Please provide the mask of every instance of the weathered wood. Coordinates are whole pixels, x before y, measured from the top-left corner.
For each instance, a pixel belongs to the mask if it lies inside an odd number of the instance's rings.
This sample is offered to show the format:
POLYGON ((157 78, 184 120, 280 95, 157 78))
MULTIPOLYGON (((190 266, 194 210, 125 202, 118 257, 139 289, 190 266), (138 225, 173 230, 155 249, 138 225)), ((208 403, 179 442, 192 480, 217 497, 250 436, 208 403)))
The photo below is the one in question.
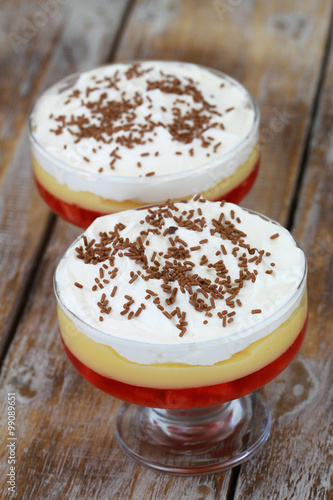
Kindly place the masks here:
POLYGON ((148 58, 184 60, 217 68, 240 80, 252 93, 258 101, 261 115, 262 168, 254 188, 242 204, 263 213, 283 223, 287 220, 292 195, 295 185, 320 69, 330 21, 330 2, 312 0, 307 2, 295 1, 253 2, 220 0, 156 1, 138 1, 128 24, 117 54, 118 59, 148 58))
MULTIPOLYGON (((28 268, 35 265, 47 226, 48 211, 39 199, 31 182, 26 137, 22 130, 30 104, 16 101, 10 94, 10 86, 5 84, 14 109, 8 137, 13 143, 5 153, 1 195, 6 207, 2 212, 5 241, 5 260, 1 260, 4 292, 3 315, 12 326, 21 297, 27 297, 27 303, 2 370, 0 398, 3 403, 0 425, 1 436, 8 437, 6 400, 8 392, 16 392, 17 456, 17 495, 24 499, 36 498, 166 500, 232 499, 231 479, 235 472, 198 477, 179 478, 157 474, 135 464, 121 452, 116 442, 114 428, 116 415, 121 403, 92 387, 81 378, 70 364, 63 351, 58 330, 52 286, 52 277, 57 259, 79 231, 58 219, 52 235, 45 234, 48 244, 32 288, 27 279, 28 268)), ((118 59, 148 58, 183 59, 216 67, 239 78, 257 97, 262 112, 263 150, 262 169, 257 183, 244 204, 284 222, 288 215, 303 150, 329 25, 329 3, 324 1, 286 2, 159 1, 142 0, 135 3, 116 55, 118 59)), ((313 151, 296 218, 296 235, 309 253, 312 304, 309 333, 300 356, 283 375, 264 390, 274 412, 274 425, 270 440, 261 452, 241 469, 236 497, 243 500, 325 499, 329 497, 331 439, 329 410, 332 406, 332 371, 329 361, 333 346, 328 329, 332 321, 329 316, 331 273, 329 265, 330 239, 327 207, 333 208, 330 191, 331 173, 319 171, 321 163, 331 166, 333 153, 328 148, 327 134, 332 122, 331 94, 332 68, 331 62, 313 151), (322 227, 313 223, 323 219, 322 227), (312 447, 317 460, 312 462, 312 447)), ((106 58, 126 3, 120 2, 63 2, 66 14, 49 25, 49 35, 40 33, 41 40, 32 39, 28 57, 20 56, 19 69, 30 76, 27 99, 31 103, 41 89, 73 70, 87 68, 106 58), (32 76, 28 71, 35 57, 37 73, 32 76), (112 18, 116 23, 109 29, 112 18)), ((1 490, 5 492, 8 450, 3 446, 0 452, 1 490)), ((15 27, 19 19, 8 6, 6 16, 15 27)), ((29 4, 17 3, 22 13, 31 15, 29 4)), ((11 79, 15 73, 8 56, 5 66, 11 79)))
POLYGON ((107 59, 123 14, 126 8, 127 2, 116 1, 111 4, 107 1, 100 2, 94 10, 88 1, 68 1, 46 0, 43 2, 25 2, 7 3, 0 17, 3 36, 2 53, 2 66, 0 86, 0 103, 2 111, 0 117, 1 138, 0 157, 1 164, 0 187, 0 241, 1 247, 0 270, 1 275, 0 288, 0 321, 1 327, 0 358, 16 321, 17 315, 25 300, 25 296, 51 223, 50 212, 37 193, 32 177, 26 126, 27 117, 34 101, 43 89, 68 74, 99 64, 107 59))
POLYGON ((333 296, 332 246, 333 242, 333 151, 331 138, 333 131, 333 92, 332 88, 333 70, 333 54, 331 53, 323 88, 304 180, 296 213, 294 233, 307 254, 309 267, 308 283, 309 293, 309 325, 307 335, 299 355, 283 374, 266 387, 265 392, 272 408, 274 418, 271 438, 261 453, 242 468, 239 480, 236 498, 240 500, 246 498, 276 500, 333 500, 333 463, 332 459, 333 441, 333 366, 332 362, 333 352, 332 322, 333 296))

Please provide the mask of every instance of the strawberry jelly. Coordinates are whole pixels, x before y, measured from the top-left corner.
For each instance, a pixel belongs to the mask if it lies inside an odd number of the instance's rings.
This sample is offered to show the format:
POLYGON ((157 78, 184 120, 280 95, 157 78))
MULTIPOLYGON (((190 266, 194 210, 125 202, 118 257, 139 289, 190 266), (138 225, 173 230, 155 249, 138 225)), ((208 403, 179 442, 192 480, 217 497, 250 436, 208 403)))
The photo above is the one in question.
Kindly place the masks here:
POLYGON ((283 371, 291 362, 300 348, 306 332, 308 318, 306 318, 303 327, 293 343, 282 355, 264 367, 248 375, 235 380, 214 385, 201 387, 192 387, 184 389, 165 389, 142 387, 126 384, 99 374, 85 365, 76 358, 63 342, 65 350, 70 360, 79 373, 90 383, 101 390, 119 399, 142 406, 170 409, 184 409, 205 407, 224 403, 253 392, 267 384, 283 371))

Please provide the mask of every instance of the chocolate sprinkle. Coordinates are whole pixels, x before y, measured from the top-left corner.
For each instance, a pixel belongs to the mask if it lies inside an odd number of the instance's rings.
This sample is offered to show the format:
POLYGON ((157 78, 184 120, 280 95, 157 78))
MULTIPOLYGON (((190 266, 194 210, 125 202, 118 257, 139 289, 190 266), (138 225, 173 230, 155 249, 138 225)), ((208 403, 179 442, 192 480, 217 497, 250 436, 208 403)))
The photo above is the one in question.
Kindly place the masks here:
MULTIPOLYGON (((76 257, 88 265, 101 264, 97 268, 92 289, 94 293, 104 287, 100 280, 109 282, 106 278, 114 279, 119 271, 115 264, 115 258, 134 260, 136 270, 130 271, 127 292, 139 282, 146 282, 144 301, 139 305, 135 305, 135 300, 129 292, 124 297, 123 309, 119 314, 130 320, 146 313, 145 301, 151 301, 164 318, 180 331, 178 336, 182 337, 187 334, 188 325, 186 314, 176 302, 179 294, 184 295, 190 306, 207 318, 202 322, 209 325, 209 318, 216 316, 221 319, 221 328, 227 328, 233 321, 237 321, 237 312, 243 304, 237 296, 244 286, 248 287, 255 283, 259 273, 273 274, 273 270, 265 270, 266 264, 262 259, 269 252, 251 246, 247 241, 247 235, 237 226, 238 222, 233 210, 229 221, 223 212, 215 219, 208 220, 196 209, 187 209, 186 201, 182 211, 170 200, 164 204, 147 209, 144 221, 145 226, 134 242, 121 234, 127 228, 123 223, 117 223, 111 231, 99 233, 99 238, 88 241, 86 235, 82 236, 81 243, 75 248, 76 257), (211 227, 211 234, 221 239, 220 247, 222 252, 214 252, 216 256, 209 260, 202 246, 210 242, 207 238, 197 238, 200 244, 191 246, 176 234, 178 229, 183 228, 191 241, 191 233, 199 233, 211 227), (149 232, 165 239, 166 251, 158 253, 147 246, 149 232), (224 260, 229 253, 238 264, 238 275, 231 276, 224 260), (197 254, 198 267, 192 262, 197 254), (173 223, 168 228, 164 227, 169 221, 173 223), (155 285, 149 288, 149 282, 155 285), (215 276, 209 280, 208 276, 215 276)), ((114 314, 104 291, 96 302, 100 313, 99 320, 103 321, 104 314, 114 314)), ((113 286, 109 298, 113 298, 117 291, 117 286, 113 286)), ((251 310, 251 314, 258 314, 262 312, 260 308, 251 310)), ((196 195, 196 202, 205 203, 204 199, 196 195)), ((84 288, 80 283, 74 282, 75 287, 84 288)))
MULTIPOLYGON (((61 135, 65 130, 73 136, 76 143, 93 138, 97 142, 107 144, 118 144, 110 154, 110 168, 114 171, 117 167, 117 160, 121 159, 118 151, 120 146, 130 149, 153 142, 157 129, 162 129, 169 134, 171 140, 183 145, 196 145, 188 149, 188 155, 193 156, 198 148, 210 148, 207 157, 212 153, 216 154, 222 143, 214 143, 213 134, 209 135, 206 133, 217 128, 224 129, 224 125, 215 121, 222 115, 217 110, 216 105, 208 101, 203 95, 199 88, 198 83, 189 78, 179 79, 176 74, 165 74, 161 71, 159 77, 149 75, 154 67, 143 68, 140 63, 133 63, 122 73, 118 70, 111 76, 102 76, 99 80, 95 79, 94 86, 88 87, 84 93, 74 88, 65 103, 77 102, 80 106, 81 115, 76 115, 72 113, 67 115, 48 116, 55 126, 49 130, 56 135, 61 135), (148 107, 152 109, 152 100, 149 94, 157 90, 171 97, 170 109, 171 119, 161 122, 154 118, 153 112, 141 116, 139 108, 151 103, 148 107), (132 79, 141 77, 146 74, 148 75, 142 94, 138 91, 128 97, 122 89, 122 83, 132 79), (107 89, 115 89, 119 94, 111 99, 107 93, 107 89), (179 107, 180 103, 187 105, 186 109, 179 107)), ((151 154, 147 151, 140 154, 143 159, 151 154)), ((176 150, 173 155, 184 155, 183 151, 176 150)), ((90 163, 90 159, 84 155, 83 161, 90 163)), ((231 112, 235 108, 229 107, 225 112, 231 112)), ((137 167, 145 166, 140 162, 136 162, 137 167)), ((160 106, 161 111, 166 112, 165 106, 160 106)), ((156 172, 149 172, 146 176, 154 175, 156 172)), ((158 157, 159 150, 153 154, 158 157)), ((94 154, 97 148, 93 148, 94 154)), ((99 172, 104 171, 100 167, 99 172)))

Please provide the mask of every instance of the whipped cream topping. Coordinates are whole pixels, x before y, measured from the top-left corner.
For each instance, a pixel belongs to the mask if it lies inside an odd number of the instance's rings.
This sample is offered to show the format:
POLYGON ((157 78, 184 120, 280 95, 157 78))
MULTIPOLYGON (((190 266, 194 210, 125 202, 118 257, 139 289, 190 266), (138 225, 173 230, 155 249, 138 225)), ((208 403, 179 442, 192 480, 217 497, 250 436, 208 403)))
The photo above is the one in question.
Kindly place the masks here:
POLYGON ((55 286, 58 302, 79 330, 96 341, 113 347, 118 353, 131 361, 144 364, 172 362, 181 362, 194 365, 210 365, 228 358, 270 333, 287 320, 299 304, 305 290, 306 259, 289 232, 275 222, 230 203, 209 202, 197 196, 187 203, 168 203, 158 207, 112 214, 97 219, 67 251, 58 265, 55 276, 55 286))
POLYGON ((120 201, 126 199, 142 199, 149 202, 173 197, 182 197, 214 186, 217 181, 230 175, 246 160, 258 139, 258 118, 252 97, 239 83, 227 76, 200 66, 186 63, 149 61, 138 63, 122 63, 101 67, 75 76, 52 87, 37 101, 31 116, 31 123, 33 151, 39 164, 61 184, 65 184, 75 191, 83 190, 120 201), (173 191, 165 197, 165 183, 168 177, 189 171, 194 178, 187 186, 173 184, 168 187, 173 191), (219 172, 208 176, 204 169, 218 161, 219 172), (233 160, 221 168, 221 159, 233 160), (195 169, 204 168, 199 180, 195 169), (146 189, 153 184, 155 193, 146 189), (116 188, 112 184, 115 180, 119 183, 116 188))

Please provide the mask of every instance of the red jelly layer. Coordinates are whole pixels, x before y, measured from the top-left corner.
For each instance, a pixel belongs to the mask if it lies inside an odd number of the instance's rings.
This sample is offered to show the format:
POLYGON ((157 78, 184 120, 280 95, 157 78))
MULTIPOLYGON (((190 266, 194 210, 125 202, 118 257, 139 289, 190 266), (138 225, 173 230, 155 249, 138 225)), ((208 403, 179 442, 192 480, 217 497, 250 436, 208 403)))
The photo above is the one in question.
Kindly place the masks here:
POLYGON ((251 393, 267 384, 283 371, 290 363, 297 353, 300 348, 304 338, 307 326, 307 317, 299 334, 291 346, 280 356, 275 360, 261 369, 246 376, 235 380, 215 385, 182 389, 166 389, 150 388, 131 385, 108 378, 99 374, 86 366, 75 357, 63 342, 67 354, 73 365, 82 376, 89 382, 101 390, 119 399, 142 406, 158 408, 178 409, 199 408, 224 403, 251 393))
POLYGON ((224 200, 227 202, 238 204, 247 194, 250 190, 254 183, 258 174, 260 162, 260 157, 259 157, 254 167, 247 178, 233 189, 223 195, 223 196, 211 201, 220 201, 224 200))
POLYGON ((40 194, 44 200, 52 210, 52 211, 65 220, 79 227, 86 229, 96 218, 107 214, 105 213, 99 212, 86 209, 73 204, 68 203, 56 197, 43 187, 34 175, 36 184, 40 194))
MULTIPOLYGON (((53 211, 62 218, 71 223, 82 228, 86 228, 98 217, 105 215, 107 213, 89 210, 61 200, 53 195, 40 184, 35 175, 35 181, 38 189, 43 199, 53 211)), ((257 176, 260 160, 258 160, 248 177, 239 185, 221 197, 212 201, 220 201, 223 199, 229 202, 238 203, 242 200, 249 191, 253 184, 257 176)))

